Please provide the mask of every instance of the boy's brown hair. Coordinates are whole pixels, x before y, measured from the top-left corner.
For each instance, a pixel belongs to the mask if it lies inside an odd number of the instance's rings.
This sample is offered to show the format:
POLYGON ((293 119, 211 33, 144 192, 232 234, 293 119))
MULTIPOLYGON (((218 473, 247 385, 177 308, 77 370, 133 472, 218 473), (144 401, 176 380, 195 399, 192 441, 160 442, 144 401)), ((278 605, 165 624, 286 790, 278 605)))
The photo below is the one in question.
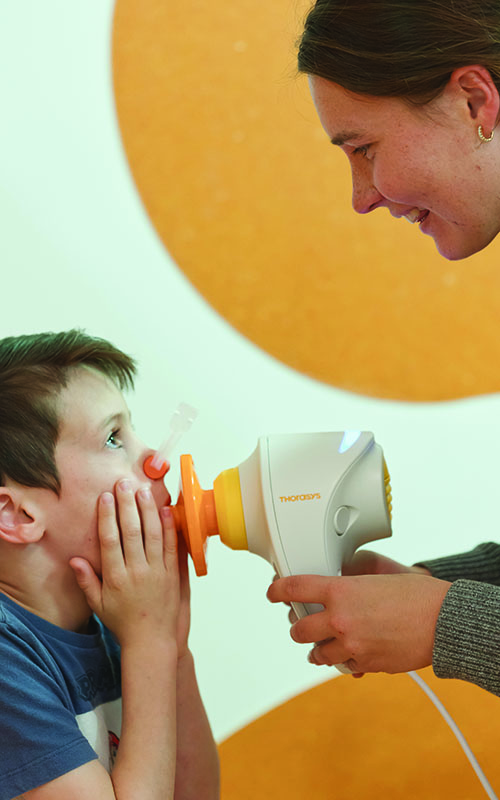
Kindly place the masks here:
POLYGON ((57 333, 48 332, 0 339, 0 485, 4 485, 8 478, 24 486, 50 489, 59 495, 61 485, 55 461, 55 449, 59 433, 59 423, 56 399, 67 384, 71 369, 81 366, 91 367, 113 380, 120 389, 132 388, 136 371, 135 361, 104 339, 93 337, 81 330, 73 330, 57 333))

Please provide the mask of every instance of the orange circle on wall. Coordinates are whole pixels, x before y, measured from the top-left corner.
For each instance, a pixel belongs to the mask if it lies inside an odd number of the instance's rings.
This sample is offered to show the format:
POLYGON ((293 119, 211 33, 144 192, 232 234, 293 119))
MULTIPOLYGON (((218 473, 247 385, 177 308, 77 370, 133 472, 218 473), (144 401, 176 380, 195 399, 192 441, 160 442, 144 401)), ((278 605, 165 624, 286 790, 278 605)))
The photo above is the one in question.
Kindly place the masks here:
POLYGON ((431 240, 404 220, 394 221, 385 209, 361 218, 350 207, 350 171, 345 157, 331 147, 317 119, 308 94, 306 78, 295 76, 295 44, 308 3, 279 0, 264 4, 241 0, 237 3, 171 2, 160 0, 116 0, 113 36, 114 85, 118 117, 129 165, 148 214, 169 253, 206 300, 240 332, 276 358, 303 373, 346 390, 384 398, 431 401, 499 391, 500 387, 500 279, 498 243, 464 262, 448 262, 438 254, 431 240))
MULTIPOLYGON (((407 675, 370 674, 356 681, 346 676, 328 680, 296 696, 247 725, 220 744, 221 800, 251 800, 268 797, 278 800, 326 800, 352 798, 356 800, 410 800, 456 798, 463 800, 483 800, 486 793, 449 727, 431 702, 407 675)), ((498 792, 497 745, 500 728, 497 709, 498 698, 474 685, 459 680, 439 680, 429 667, 419 673, 445 706, 466 738, 487 777, 493 782, 493 789, 498 792)))

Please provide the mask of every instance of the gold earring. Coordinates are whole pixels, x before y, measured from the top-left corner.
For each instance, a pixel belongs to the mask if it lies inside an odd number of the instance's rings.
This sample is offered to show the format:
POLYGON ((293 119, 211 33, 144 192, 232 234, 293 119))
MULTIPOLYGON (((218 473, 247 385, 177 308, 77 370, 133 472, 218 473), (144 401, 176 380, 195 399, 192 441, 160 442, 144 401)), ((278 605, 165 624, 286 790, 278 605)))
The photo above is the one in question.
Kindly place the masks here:
POLYGON ((479 138, 482 142, 491 142, 493 138, 494 134, 494 130, 492 130, 491 135, 488 137, 485 136, 482 125, 479 125, 477 131, 479 138))

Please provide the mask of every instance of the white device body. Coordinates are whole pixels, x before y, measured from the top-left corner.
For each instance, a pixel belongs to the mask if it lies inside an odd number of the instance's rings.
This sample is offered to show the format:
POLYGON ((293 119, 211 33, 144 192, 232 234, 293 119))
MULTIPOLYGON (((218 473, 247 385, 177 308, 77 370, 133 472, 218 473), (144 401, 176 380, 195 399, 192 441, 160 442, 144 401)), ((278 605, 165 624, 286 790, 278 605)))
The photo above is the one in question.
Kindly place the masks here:
MULTIPOLYGON (((260 438, 256 449, 248 459, 239 466, 242 501, 249 551, 263 557, 273 566, 280 577, 299 574, 340 575, 344 564, 349 561, 357 548, 366 542, 391 536, 391 523, 387 501, 383 453, 370 432, 346 432, 269 435, 260 438)), ((312 604, 293 603, 294 610, 300 618, 323 607, 312 604)))

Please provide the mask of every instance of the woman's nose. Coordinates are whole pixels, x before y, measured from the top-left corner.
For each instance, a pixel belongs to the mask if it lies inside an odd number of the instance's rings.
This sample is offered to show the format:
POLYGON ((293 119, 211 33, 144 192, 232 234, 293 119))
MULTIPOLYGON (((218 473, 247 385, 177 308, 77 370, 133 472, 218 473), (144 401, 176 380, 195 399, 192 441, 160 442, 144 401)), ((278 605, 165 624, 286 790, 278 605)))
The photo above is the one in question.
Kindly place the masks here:
POLYGON ((357 213, 364 214, 368 213, 376 208, 384 198, 382 194, 373 186, 372 173, 366 160, 363 168, 352 168, 352 182, 353 186, 352 199, 352 206, 357 213))

